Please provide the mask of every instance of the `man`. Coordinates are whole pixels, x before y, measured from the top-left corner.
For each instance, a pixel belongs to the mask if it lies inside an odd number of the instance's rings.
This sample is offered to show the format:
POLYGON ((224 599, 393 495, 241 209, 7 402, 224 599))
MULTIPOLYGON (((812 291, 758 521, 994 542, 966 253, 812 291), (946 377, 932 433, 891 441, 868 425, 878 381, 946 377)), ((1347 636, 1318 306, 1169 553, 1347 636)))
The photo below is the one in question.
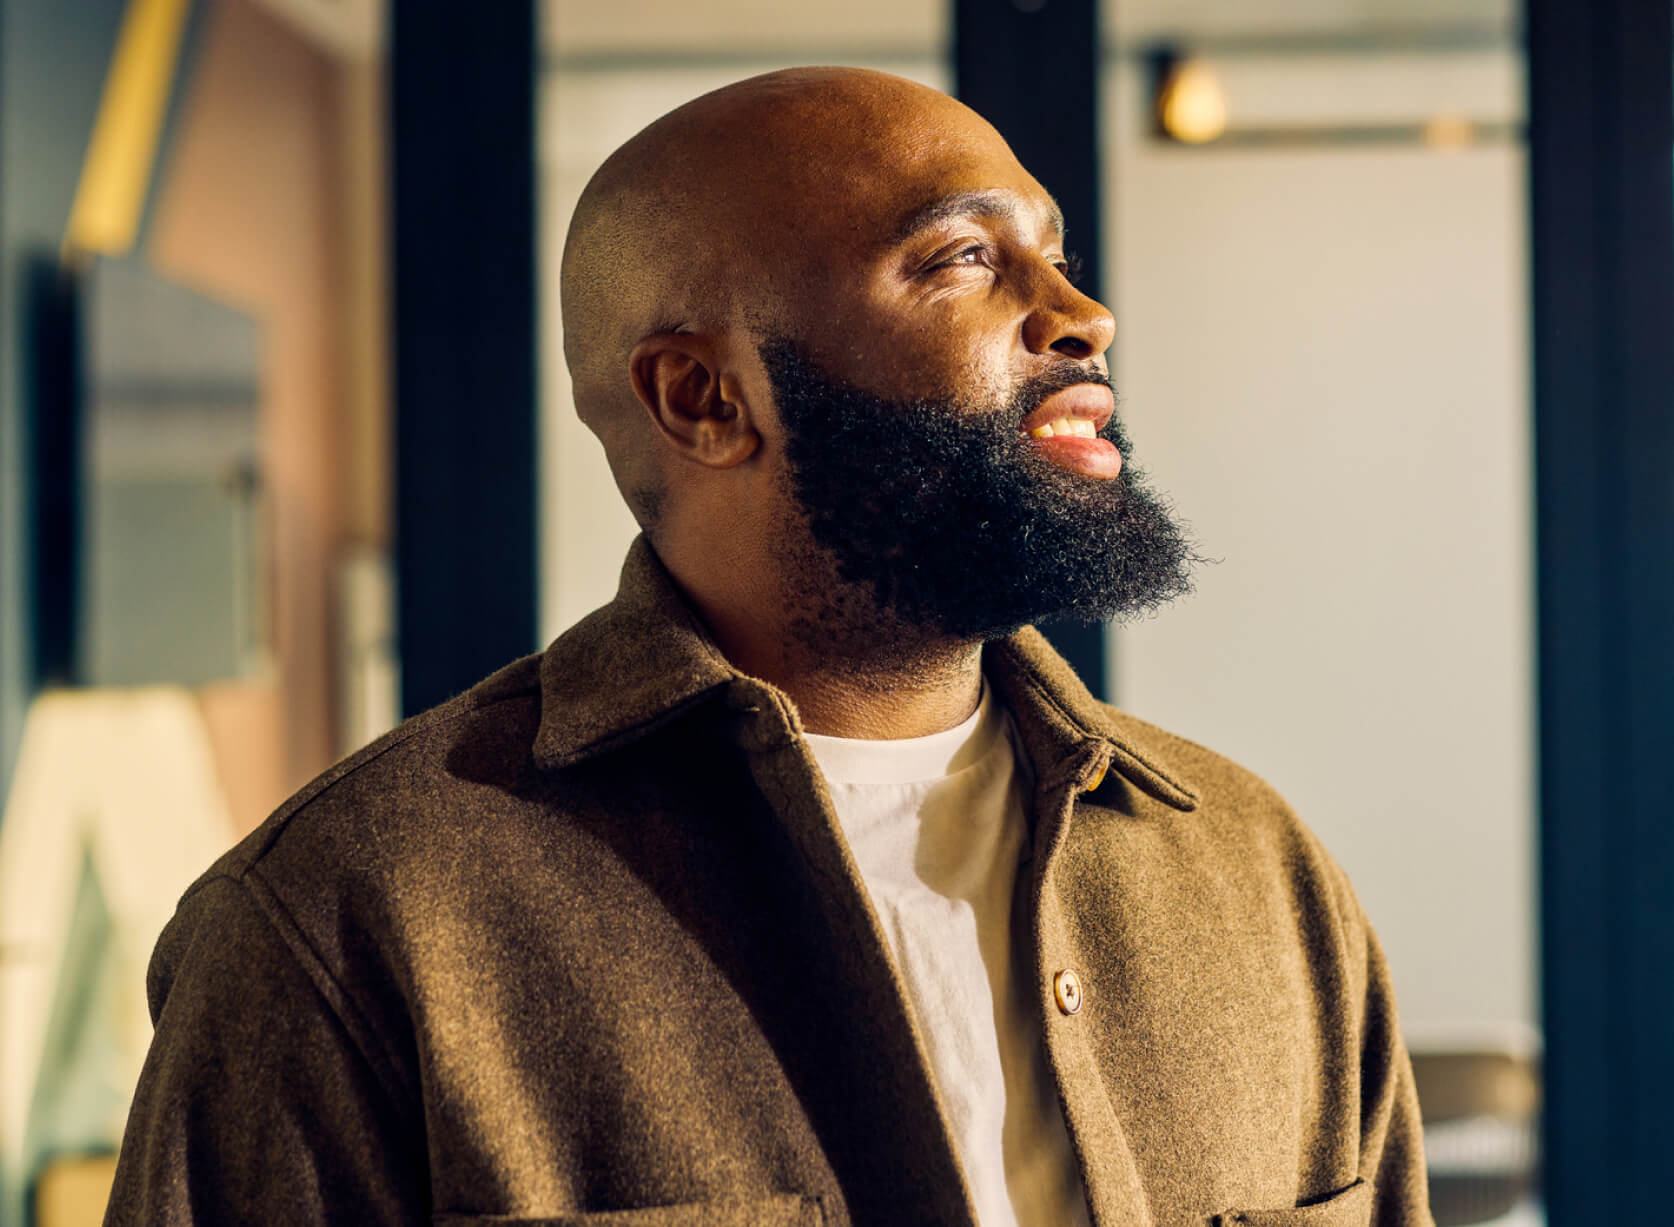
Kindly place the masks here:
POLYGON ((640 1224, 1290 1224, 1329 1227, 1428 1223, 1417 1111, 1384 961, 1346 879, 1265 785, 1221 758, 1095 702, 1028 622, 1146 610, 1185 590, 1191 547, 1128 464, 1102 357, 1113 336, 1110 313, 1075 289, 1056 207, 988 125, 948 97, 884 74, 814 68, 769 75, 705 96, 657 122, 612 157, 581 199, 565 250, 560 293, 576 401, 646 532, 628 557, 619 597, 534 657, 406 725, 313 783, 199 881, 158 946, 151 985, 157 1033, 122 1153, 109 1221, 640 1224))

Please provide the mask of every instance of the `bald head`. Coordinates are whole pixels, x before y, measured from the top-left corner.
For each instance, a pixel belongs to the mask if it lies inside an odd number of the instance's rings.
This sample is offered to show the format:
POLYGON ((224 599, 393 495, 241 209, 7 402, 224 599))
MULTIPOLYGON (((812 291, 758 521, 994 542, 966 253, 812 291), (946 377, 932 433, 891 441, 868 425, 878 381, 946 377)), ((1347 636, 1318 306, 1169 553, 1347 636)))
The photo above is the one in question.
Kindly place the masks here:
POLYGON ((794 336, 831 274, 830 243, 853 230, 860 212, 898 208, 916 192, 912 166, 954 144, 1005 148, 997 134, 968 108, 939 92, 895 76, 856 69, 804 68, 762 75, 704 95, 654 122, 612 155, 588 184, 576 208, 563 253, 560 287, 565 352, 580 416, 600 437, 630 504, 636 492, 656 484, 649 425, 630 380, 629 356, 646 337, 661 333, 717 334, 777 330, 794 336))

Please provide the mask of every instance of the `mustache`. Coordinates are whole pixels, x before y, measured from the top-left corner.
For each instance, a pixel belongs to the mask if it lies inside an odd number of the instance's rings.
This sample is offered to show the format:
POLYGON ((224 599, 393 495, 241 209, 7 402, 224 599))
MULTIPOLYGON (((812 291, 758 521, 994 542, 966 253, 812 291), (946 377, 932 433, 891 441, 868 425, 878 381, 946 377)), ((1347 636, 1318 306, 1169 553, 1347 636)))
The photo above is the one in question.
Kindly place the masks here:
POLYGON ((1015 445, 1020 438, 1022 421, 1050 396, 1066 388, 1083 384, 1092 384, 1110 389, 1116 401, 1115 410, 1098 433, 1098 437, 1111 443, 1122 457, 1124 465, 1119 481, 1130 488, 1140 473, 1132 465, 1134 447, 1122 418, 1120 397, 1108 373, 1090 365, 1066 362, 1020 384, 1007 414, 1009 439, 1015 445))
POLYGON ((1109 374, 1090 365, 1067 362, 1020 382, 1003 412, 994 419, 995 438, 1003 438, 1007 444, 1015 444, 1020 435, 1023 421, 1052 395, 1067 388, 1087 384, 1109 388, 1118 401, 1117 409, 1097 435, 1115 445, 1125 461, 1131 460, 1133 447, 1121 419, 1119 397, 1109 374))
MULTIPOLYGON (((1067 388, 1088 384, 1108 388, 1116 398, 1116 388, 1108 373, 1091 364, 1065 360, 1015 383, 1006 400, 984 403, 945 392, 937 396, 917 400, 901 407, 919 419, 918 428, 926 433, 981 446, 996 455, 1015 453, 1027 442, 1022 435, 1022 422, 1051 396, 1067 388), (959 411, 950 415, 948 407, 956 407, 959 411)), ((1131 460, 1133 445, 1121 420, 1119 396, 1117 409, 1097 434, 1114 445, 1125 461, 1131 460)))
POLYGON ((1018 429, 1025 418, 1037 409, 1049 397, 1067 388, 1087 384, 1110 388, 1114 395, 1114 386, 1108 374, 1093 366, 1076 363, 1065 363, 1020 382, 1006 407, 1005 417, 1013 430, 1018 429))

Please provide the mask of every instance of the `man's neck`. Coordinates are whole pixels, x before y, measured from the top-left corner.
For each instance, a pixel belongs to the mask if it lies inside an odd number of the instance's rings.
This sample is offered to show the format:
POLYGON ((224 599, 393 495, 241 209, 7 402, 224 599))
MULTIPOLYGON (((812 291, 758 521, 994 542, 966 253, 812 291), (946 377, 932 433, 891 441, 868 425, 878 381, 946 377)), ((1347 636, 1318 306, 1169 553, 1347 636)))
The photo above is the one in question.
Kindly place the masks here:
POLYGON ((773 684, 793 700, 805 731, 829 736, 882 740, 925 736, 956 726, 972 714, 981 697, 981 643, 928 638, 901 631, 840 632, 826 624, 818 636, 805 620, 791 627, 760 619, 757 611, 770 603, 754 604, 748 613, 698 601, 721 653, 740 671, 773 684))
POLYGON ((869 597, 831 575, 814 596, 806 583, 785 591, 777 561, 750 558, 734 541, 734 554, 717 565, 713 549, 659 551, 659 556, 688 601, 703 618, 717 646, 737 670, 773 684, 792 698, 805 731, 835 737, 888 740, 925 736, 957 726, 975 711, 981 698, 981 642, 924 632, 878 610, 869 597))
POLYGON ((955 651, 909 662, 869 663, 840 660, 805 667, 783 666, 757 674, 786 692, 796 705, 803 726, 808 732, 836 737, 887 740, 931 735, 958 725, 975 711, 981 698, 981 645, 962 645, 955 651))

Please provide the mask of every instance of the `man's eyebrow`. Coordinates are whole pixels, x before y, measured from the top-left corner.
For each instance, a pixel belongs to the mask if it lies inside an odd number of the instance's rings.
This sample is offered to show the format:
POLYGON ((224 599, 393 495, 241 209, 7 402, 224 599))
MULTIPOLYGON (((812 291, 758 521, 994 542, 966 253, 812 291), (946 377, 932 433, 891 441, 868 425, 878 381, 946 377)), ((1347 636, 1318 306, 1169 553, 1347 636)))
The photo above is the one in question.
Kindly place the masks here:
MULTIPOLYGON (((893 245, 905 242, 920 232, 949 218, 964 217, 981 217, 1015 222, 1021 211, 1016 197, 1011 193, 996 189, 958 192, 932 200, 903 219, 892 237, 893 245)), ((1066 233, 1062 212, 1056 201, 1048 197, 1048 223, 1062 240, 1066 233)))

